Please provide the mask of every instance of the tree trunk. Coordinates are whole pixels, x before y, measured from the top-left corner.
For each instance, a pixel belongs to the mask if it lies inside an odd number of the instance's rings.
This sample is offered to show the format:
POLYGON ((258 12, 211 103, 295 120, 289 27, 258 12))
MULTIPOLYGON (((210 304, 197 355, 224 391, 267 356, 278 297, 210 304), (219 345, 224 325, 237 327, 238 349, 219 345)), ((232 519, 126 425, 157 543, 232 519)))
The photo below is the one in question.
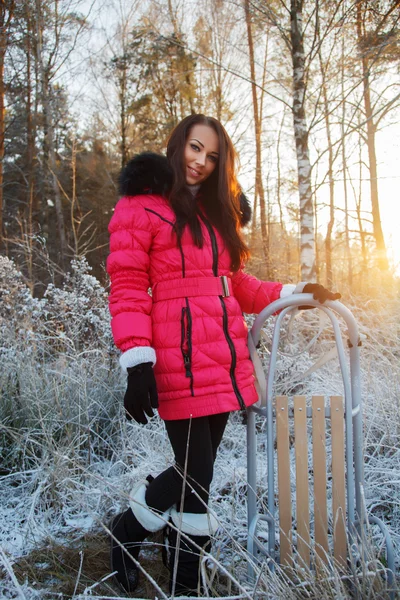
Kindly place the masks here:
POLYGON ((4 5, 2 5, 1 12, 0 37, 1 35, 0 44, 0 248, 3 237, 3 213, 4 209, 3 192, 3 165, 4 157, 5 135, 5 97, 4 74, 4 60, 7 42, 6 44, 5 20, 3 12, 4 10, 4 5))
POLYGON ((325 240, 326 279, 327 287, 331 288, 333 283, 332 260, 332 234, 335 220, 334 203, 334 189, 333 166, 334 161, 331 134, 329 114, 329 106, 325 73, 325 68, 322 57, 321 44, 319 44, 319 51, 318 51, 321 74, 322 82, 322 92, 324 108, 324 117, 328 150, 328 170, 329 192, 329 218, 325 240))
POLYGON ((279 220, 281 232, 283 236, 286 232, 283 215, 283 212, 281 196, 282 181, 281 172, 281 161, 280 146, 282 131, 284 123, 285 116, 285 112, 283 112, 281 123, 278 132, 276 150, 277 177, 276 191, 276 195, 279 212, 279 220))
POLYGON ((285 279, 290 282, 291 270, 291 258, 290 237, 285 226, 283 212, 281 188, 282 188, 281 161, 281 151, 280 153, 281 138, 285 117, 285 109, 282 114, 282 118, 278 132, 276 150, 277 179, 276 188, 276 198, 278 206, 279 214, 280 236, 284 240, 285 248, 286 272, 285 279))
POLYGON ((119 81, 120 118, 121 136, 120 150, 121 152, 121 167, 124 167, 127 162, 128 158, 127 140, 128 126, 127 112, 126 108, 127 98, 127 71, 125 63, 124 65, 125 57, 123 59, 119 81))
MULTIPOLYGON (((370 187, 373 227, 374 238, 375 240, 378 266, 383 271, 388 270, 388 263, 385 242, 381 223, 378 190, 377 167, 375 140, 376 127, 374 123, 370 91, 370 84, 369 65, 367 57, 362 52, 363 93, 363 97, 367 129, 367 143, 369 164, 370 180, 370 187)), ((362 7, 365 0, 358 0, 357 7, 357 31, 358 41, 361 49, 365 38, 362 17, 362 7)))
POLYGON ((4 72, 4 64, 8 43, 8 31, 12 17, 13 17, 14 3, 13 1, 9 3, 8 8, 4 0, 0 4, 0 248, 3 240, 3 214, 4 210, 3 189, 3 168, 5 144, 5 95, 4 72))
POLYGON ((313 205, 311 190, 311 167, 309 158, 308 139, 308 131, 304 104, 305 100, 305 61, 302 26, 302 12, 303 4, 302 0, 291 0, 290 18, 291 22, 291 47, 293 71, 293 119, 296 148, 300 207, 300 226, 301 248, 300 255, 302 280, 309 281, 315 279, 315 241, 313 205))
POLYGON ((362 264, 362 273, 363 279, 367 275, 368 267, 368 258, 367 253, 366 240, 367 232, 364 231, 361 211, 362 199, 362 186, 363 164, 361 136, 359 136, 359 179, 358 190, 359 188, 358 200, 356 196, 356 208, 357 220, 359 229, 361 246, 362 264))
POLYGON ((347 263, 347 272, 348 286, 351 288, 353 284, 353 275, 352 258, 350 244, 349 221, 348 195, 347 176, 346 138, 345 133, 346 106, 345 95, 345 36, 343 31, 342 34, 342 49, 341 72, 341 84, 342 106, 341 133, 341 148, 342 158, 343 180, 344 205, 345 215, 345 251, 347 263))
POLYGON ((27 136, 26 160, 27 168, 27 203, 28 211, 27 224, 29 240, 28 241, 29 251, 27 268, 29 283, 32 294, 34 293, 33 258, 33 220, 35 209, 37 210, 35 203, 35 192, 34 194, 35 178, 34 168, 35 160, 35 130, 32 115, 32 79, 31 56, 31 46, 32 26, 31 17, 29 13, 29 6, 27 2, 26 7, 26 25, 27 29, 26 52, 26 70, 27 74, 26 81, 26 104, 27 136))
POLYGON ((250 244, 251 248, 253 248, 255 244, 256 239, 257 227, 257 197, 256 190, 254 194, 252 213, 251 232, 250 240, 250 244))
POLYGON ((40 0, 36 0, 36 35, 37 33, 36 48, 39 72, 45 131, 45 143, 47 147, 48 157, 48 167, 54 195, 55 208, 60 247, 60 265, 64 268, 67 251, 67 246, 64 221, 61 198, 57 175, 57 165, 54 141, 54 134, 52 118, 50 107, 49 90, 50 85, 49 80, 49 72, 44 63, 42 34, 43 36, 43 18, 41 9, 40 0))
MULTIPOLYGON (((320 252, 318 241, 318 237, 316 237, 315 242, 315 275, 318 282, 320 275, 320 262, 319 258, 320 252)), ((317 195, 315 190, 312 194, 313 207, 314 221, 314 231, 318 232, 318 208, 317 195)))
POLYGON ((266 276, 268 279, 269 271, 269 253, 268 234, 266 218, 266 211, 265 194, 262 179, 261 133, 261 122, 259 113, 257 93, 255 78, 254 48, 251 23, 251 18, 249 0, 244 0, 244 4, 247 29, 247 34, 249 53, 251 83, 253 107, 253 114, 255 129, 256 155, 255 193, 255 197, 260 199, 260 214, 263 252, 266 263, 266 276))
MULTIPOLYGON (((349 221, 348 195, 347 174, 347 166, 346 147, 344 131, 344 116, 343 114, 342 133, 342 154, 343 176, 344 212, 345 210, 345 252, 347 263, 347 277, 349 286, 351 289, 353 282, 353 273, 351 249, 350 244, 349 221)), ((345 102, 342 110, 345 112, 345 102)))

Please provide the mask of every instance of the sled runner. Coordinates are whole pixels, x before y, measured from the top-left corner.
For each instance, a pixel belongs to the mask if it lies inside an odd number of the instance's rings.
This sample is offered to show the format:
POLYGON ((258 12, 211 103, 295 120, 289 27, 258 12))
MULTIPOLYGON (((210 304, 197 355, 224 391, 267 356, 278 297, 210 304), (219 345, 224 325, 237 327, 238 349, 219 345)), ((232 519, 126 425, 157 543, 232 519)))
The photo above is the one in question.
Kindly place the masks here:
MULTIPOLYGON (((322 305, 313 299, 312 294, 296 294, 271 303, 258 315, 249 334, 249 347, 259 387, 259 402, 248 409, 247 431, 248 551, 257 564, 261 557, 268 558, 271 570, 278 563, 284 566, 292 566, 296 551, 298 564, 306 569, 333 564, 340 570, 345 570, 353 541, 360 540, 368 523, 377 525, 383 534, 386 547, 388 586, 392 587, 395 569, 393 544, 385 524, 375 516, 367 515, 363 503, 363 451, 362 406, 360 382, 360 341, 357 324, 351 312, 342 303, 329 301, 322 305), (316 307, 328 316, 332 325, 343 382, 344 396, 332 396, 327 402, 323 396, 313 396, 310 403, 305 396, 296 396, 291 400, 284 396, 273 397, 273 391, 279 341, 282 322, 286 315, 304 305, 316 307), (262 484, 268 489, 263 511, 257 501, 256 453, 257 448, 256 415, 266 417, 266 455, 267 481, 262 484), (278 311, 282 311, 275 317, 267 379, 264 373, 257 352, 261 329, 265 321, 278 311), (337 315, 343 319, 348 328, 349 372, 337 315), (259 537, 259 525, 263 520, 267 523, 268 532, 267 543, 259 537), (295 477, 291 471, 290 446, 292 429, 294 433, 293 456, 295 477), (312 460, 309 466, 308 445, 312 448, 312 460), (330 460, 326 460, 328 448, 330 460)), ((254 580, 254 563, 249 562, 249 578, 254 580)))

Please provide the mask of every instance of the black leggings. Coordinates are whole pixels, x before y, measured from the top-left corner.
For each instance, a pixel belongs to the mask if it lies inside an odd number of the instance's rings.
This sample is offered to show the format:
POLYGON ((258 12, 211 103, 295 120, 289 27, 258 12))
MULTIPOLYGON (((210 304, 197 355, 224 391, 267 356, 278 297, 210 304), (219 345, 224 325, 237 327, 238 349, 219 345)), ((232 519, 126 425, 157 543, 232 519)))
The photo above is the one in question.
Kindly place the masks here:
POLYGON ((213 469, 218 447, 221 441, 228 420, 229 412, 209 416, 196 418, 189 420, 165 421, 166 428, 175 456, 175 465, 165 470, 152 481, 146 491, 146 504, 162 513, 175 504, 182 512, 202 514, 206 512, 206 507, 208 502, 209 490, 213 475, 213 469), (183 508, 181 504, 183 476, 186 461, 187 459, 187 480, 185 484, 185 490, 183 508))

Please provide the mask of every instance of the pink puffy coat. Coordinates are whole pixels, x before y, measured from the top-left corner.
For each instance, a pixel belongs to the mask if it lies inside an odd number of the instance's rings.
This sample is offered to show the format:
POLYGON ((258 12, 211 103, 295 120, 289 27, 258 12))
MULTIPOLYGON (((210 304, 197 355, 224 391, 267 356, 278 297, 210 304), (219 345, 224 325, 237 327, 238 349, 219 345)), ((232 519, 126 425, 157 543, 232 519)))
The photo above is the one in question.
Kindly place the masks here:
POLYGON ((204 244, 201 249, 194 244, 189 230, 184 231, 180 248, 173 230, 175 215, 166 198, 155 192, 163 189, 163 181, 154 181, 154 170, 161 158, 146 154, 135 158, 122 173, 122 191, 129 194, 122 197, 117 204, 109 226, 111 251, 106 265, 111 279, 111 291, 109 299, 113 334, 116 345, 124 352, 136 347, 152 346, 156 354, 155 374, 159 397, 159 415, 164 420, 185 419, 242 409, 256 402, 258 398, 254 383, 253 367, 247 346, 247 327, 242 313, 258 313, 268 304, 279 298, 282 284, 260 281, 241 270, 232 274, 229 254, 218 231, 202 216, 204 244))

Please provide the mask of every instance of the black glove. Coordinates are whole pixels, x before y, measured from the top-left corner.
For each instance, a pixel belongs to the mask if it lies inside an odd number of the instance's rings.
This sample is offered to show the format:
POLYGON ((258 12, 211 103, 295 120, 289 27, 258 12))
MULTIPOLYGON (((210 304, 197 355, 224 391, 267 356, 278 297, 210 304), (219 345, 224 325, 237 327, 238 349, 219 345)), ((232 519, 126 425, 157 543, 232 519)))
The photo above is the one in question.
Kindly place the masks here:
POLYGON ((336 300, 341 298, 341 294, 332 292, 320 284, 316 283, 307 283, 304 287, 302 293, 312 293, 315 300, 317 300, 321 303, 323 303, 327 300, 336 300))
MULTIPOLYGON (((323 303, 327 300, 336 300, 341 298, 341 294, 332 292, 320 284, 316 283, 308 283, 303 287, 302 293, 312 293, 315 300, 317 300, 321 303, 323 303)), ((312 306, 300 306, 299 309, 310 309, 315 308, 312 306)))
POLYGON ((128 374, 127 383, 127 389, 124 398, 124 405, 126 412, 126 417, 129 421, 133 419, 139 423, 144 424, 148 422, 146 415, 153 418, 154 414, 152 408, 158 408, 158 396, 155 378, 151 362, 146 362, 127 369, 128 374))

